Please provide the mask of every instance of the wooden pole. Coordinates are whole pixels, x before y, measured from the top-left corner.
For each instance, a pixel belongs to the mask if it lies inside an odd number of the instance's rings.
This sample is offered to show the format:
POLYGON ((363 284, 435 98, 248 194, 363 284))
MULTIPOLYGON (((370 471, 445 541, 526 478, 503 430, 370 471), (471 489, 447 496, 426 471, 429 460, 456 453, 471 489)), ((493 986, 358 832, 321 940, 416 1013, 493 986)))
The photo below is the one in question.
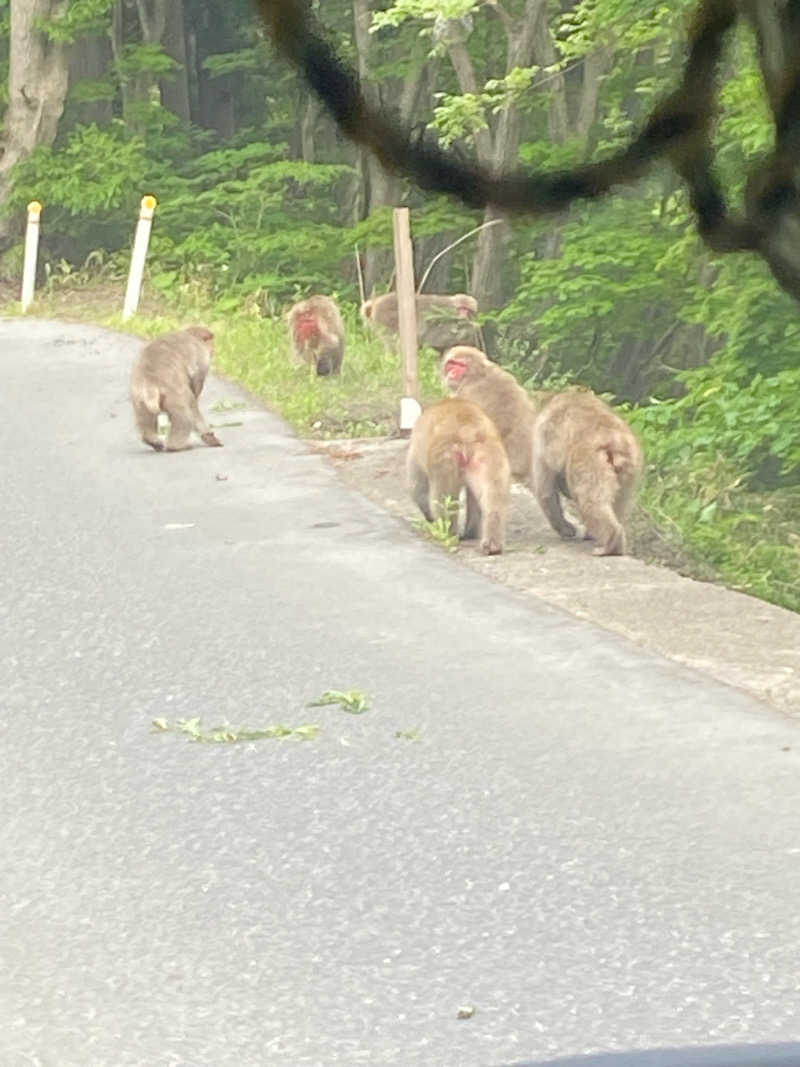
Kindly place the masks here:
POLYGON ((400 410, 400 435, 408 436, 421 411, 419 403, 417 330, 413 252, 410 230, 410 216, 408 208, 395 208, 393 216, 394 248, 400 348, 403 361, 403 393, 400 410))

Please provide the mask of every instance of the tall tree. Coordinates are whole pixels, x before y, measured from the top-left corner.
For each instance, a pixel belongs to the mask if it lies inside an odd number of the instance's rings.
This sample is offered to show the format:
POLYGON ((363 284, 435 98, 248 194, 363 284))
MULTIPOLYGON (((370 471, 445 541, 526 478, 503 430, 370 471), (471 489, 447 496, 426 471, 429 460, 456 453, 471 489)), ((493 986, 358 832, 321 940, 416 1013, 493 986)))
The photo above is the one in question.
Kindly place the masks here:
MULTIPOLYGON (((69 76, 68 37, 61 36, 56 29, 58 20, 65 12, 65 0, 13 0, 10 6, 8 105, 5 118, 0 165, 0 205, 6 200, 13 167, 40 145, 50 145, 54 141, 65 105, 69 76)), ((0 247, 8 246, 15 228, 15 220, 3 219, 0 223, 0 247)))

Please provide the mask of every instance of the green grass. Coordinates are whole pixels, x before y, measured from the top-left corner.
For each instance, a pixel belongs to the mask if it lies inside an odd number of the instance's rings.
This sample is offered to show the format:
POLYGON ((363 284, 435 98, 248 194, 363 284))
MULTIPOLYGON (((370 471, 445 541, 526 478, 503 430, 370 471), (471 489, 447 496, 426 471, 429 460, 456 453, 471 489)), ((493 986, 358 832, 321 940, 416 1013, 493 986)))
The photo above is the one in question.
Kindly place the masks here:
MULTIPOLYGON (((286 328, 280 320, 229 320, 219 335, 215 365, 224 374, 234 378, 277 410, 304 436, 320 438, 360 437, 386 435, 397 429, 402 380, 399 357, 386 351, 380 341, 366 334, 350 309, 345 309, 347 324, 347 346, 341 373, 338 377, 319 378, 306 368, 297 366, 291 361, 286 328)), ((420 381, 423 397, 426 401, 440 394, 436 361, 431 353, 422 353, 420 357, 420 381)))
POLYGON ((800 613, 800 486, 757 492, 742 489, 727 463, 722 462, 717 470, 706 470, 700 475, 689 466, 663 474, 649 470, 640 495, 641 505, 659 528, 673 533, 699 562, 699 570, 709 569, 728 587, 800 613), (706 503, 697 517, 698 499, 706 503))
POLYGON ((459 505, 459 500, 448 496, 442 502, 444 513, 430 521, 420 517, 412 520, 412 524, 423 534, 449 551, 456 551, 459 545, 459 539, 457 534, 451 532, 451 522, 453 518, 458 519, 459 505))

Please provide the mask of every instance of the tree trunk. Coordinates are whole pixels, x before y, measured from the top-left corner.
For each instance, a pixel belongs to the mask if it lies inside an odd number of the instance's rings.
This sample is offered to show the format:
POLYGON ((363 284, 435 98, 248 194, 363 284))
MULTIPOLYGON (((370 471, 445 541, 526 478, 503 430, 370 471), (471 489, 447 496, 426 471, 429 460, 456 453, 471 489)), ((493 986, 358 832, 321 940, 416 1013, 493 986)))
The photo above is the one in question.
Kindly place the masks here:
MULTIPOLYGON (((363 199, 360 206, 364 218, 376 208, 394 203, 400 186, 398 179, 384 170, 373 154, 362 149, 359 153, 360 181, 363 188, 363 199)), ((354 36, 358 60, 358 71, 362 86, 367 87, 371 83, 369 62, 371 46, 369 30, 371 19, 370 0, 353 0, 354 36)), ((363 258, 362 267, 366 297, 369 298, 376 285, 390 273, 393 262, 391 249, 367 248, 363 258)))
MULTIPOLYGON (((112 57, 110 43, 107 35, 102 36, 82 37, 74 42, 69 59, 69 87, 71 88, 82 81, 100 81, 106 77, 112 57)), ((112 118, 112 104, 110 100, 99 100, 92 102, 70 103, 68 117, 70 126, 76 123, 106 125, 112 118)))
POLYGON ((177 66, 172 74, 161 81, 162 99, 164 106, 179 117, 187 126, 191 120, 191 108, 190 104, 186 37, 183 0, 170 0, 168 7, 163 41, 166 54, 176 61, 177 66))
POLYGON ((575 125, 575 133, 582 139, 586 141, 592 128, 596 121, 600 87, 602 79, 610 69, 613 58, 613 47, 609 45, 587 55, 584 60, 582 85, 577 117, 575 125))
MULTIPOLYGON (((64 108, 68 86, 69 69, 67 48, 64 44, 52 41, 36 27, 37 19, 51 19, 60 11, 60 4, 51 0, 14 0, 10 7, 8 103, 0 164, 0 204, 7 198, 12 169, 18 162, 27 158, 37 146, 53 144, 64 108)), ((0 222, 0 247, 8 244, 15 229, 14 220, 5 219, 0 222)), ((35 197, 35 190, 31 190, 31 198, 35 197)))
MULTIPOLYGON (((110 33, 110 40, 113 59, 117 67, 121 64, 125 43, 124 9, 122 0, 115 0, 112 9, 112 17, 110 33)), ((123 118, 127 123, 131 112, 132 98, 130 83, 119 75, 120 92, 123 118)))
MULTIPOLYGON (((507 274, 504 269, 510 235, 508 224, 504 221, 480 231, 473 266, 472 292, 483 311, 500 306, 504 302, 507 274)), ((510 20, 505 23, 508 40, 506 72, 530 65, 535 41, 541 42, 541 28, 539 24, 546 18, 546 0, 527 0, 524 12, 519 21, 510 20)), ((520 133, 518 107, 510 106, 501 111, 491 149, 491 161, 494 171, 505 171, 514 165, 518 156, 520 133)), ((490 221, 503 216, 490 208, 485 212, 484 221, 490 221)), ((545 22, 544 30, 550 35, 545 22)))
MULTIPOLYGON (((562 143, 566 140, 569 130, 569 119, 567 106, 565 82, 563 75, 559 73, 551 74, 547 86, 549 101, 548 124, 551 139, 557 143, 562 143)), ((547 7, 541 7, 535 22, 535 35, 534 56, 538 65, 544 68, 553 65, 558 59, 547 17, 547 7)))
POLYGON ((317 124, 321 114, 321 106, 315 94, 309 91, 306 96, 300 131, 301 157, 305 163, 315 163, 315 133, 317 124))

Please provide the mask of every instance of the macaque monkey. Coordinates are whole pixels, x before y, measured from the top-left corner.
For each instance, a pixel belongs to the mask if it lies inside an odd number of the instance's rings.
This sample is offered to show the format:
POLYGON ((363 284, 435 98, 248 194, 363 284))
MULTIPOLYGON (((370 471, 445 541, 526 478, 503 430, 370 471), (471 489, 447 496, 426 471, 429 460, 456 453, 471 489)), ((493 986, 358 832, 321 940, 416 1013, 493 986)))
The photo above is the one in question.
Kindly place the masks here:
MULTIPOLYGON (((440 353, 451 346, 461 343, 473 343, 478 339, 477 328, 474 319, 478 312, 478 302, 471 296, 461 293, 452 295, 416 294, 417 334, 419 345, 433 348, 440 353)), ((361 315, 367 326, 376 327, 392 334, 399 334, 397 293, 393 292, 367 300, 361 307, 361 315)))
POLYGON ((317 376, 338 375, 343 361, 345 332, 343 321, 336 303, 332 298, 322 295, 315 295, 293 305, 287 316, 293 352, 296 362, 315 366, 317 376))
POLYGON ((589 391, 570 391, 553 395, 537 413, 533 428, 532 481, 535 496, 550 524, 562 538, 575 537, 575 528, 563 515, 559 494, 563 494, 573 501, 586 528, 586 537, 596 541, 595 555, 623 555, 626 549, 623 523, 630 509, 643 467, 643 454, 639 441, 630 427, 605 402, 589 391))
POLYGON ((208 425, 199 410, 198 403, 212 359, 214 334, 205 327, 193 326, 159 336, 146 345, 134 364, 131 377, 130 394, 138 427, 143 441, 157 451, 177 451, 190 448, 189 439, 193 430, 208 446, 221 447, 222 443, 208 425), (158 412, 166 412, 170 424, 166 447, 158 432, 158 412))
MULTIPOLYGON (((502 554, 510 492, 510 476, 508 458, 497 430, 486 414, 476 405, 459 398, 445 398, 426 408, 412 430, 407 457, 407 474, 412 497, 427 520, 431 521, 445 514, 444 500, 448 497, 458 500, 462 487, 466 488, 467 508, 463 539, 480 538, 480 548, 485 555, 502 554)), ((450 526, 452 534, 457 534, 457 515, 450 514, 450 526)))
POLYGON ((481 350, 467 346, 456 346, 445 353, 443 361, 443 375, 448 386, 455 395, 477 404, 489 417, 497 428, 508 454, 512 478, 530 486, 531 470, 531 445, 536 406, 533 400, 512 374, 490 360, 481 350))

